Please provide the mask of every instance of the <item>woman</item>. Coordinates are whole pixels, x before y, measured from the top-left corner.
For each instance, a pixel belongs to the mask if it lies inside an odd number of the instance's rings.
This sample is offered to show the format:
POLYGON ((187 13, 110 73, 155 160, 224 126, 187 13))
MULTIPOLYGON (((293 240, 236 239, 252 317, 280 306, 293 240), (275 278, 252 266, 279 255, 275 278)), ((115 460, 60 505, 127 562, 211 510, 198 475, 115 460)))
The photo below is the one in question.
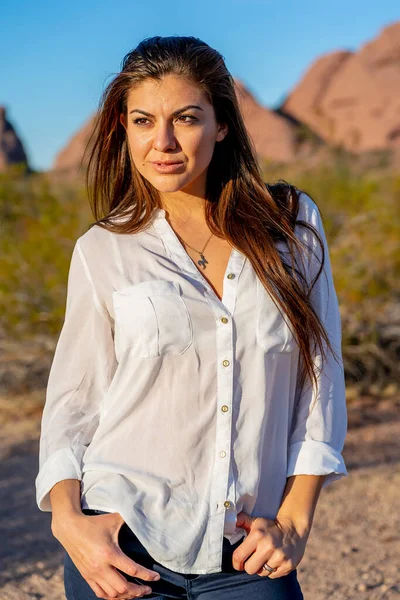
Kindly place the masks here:
POLYGON ((197 38, 172 36, 147 39, 125 57, 122 68, 104 92, 92 141, 87 184, 96 221, 75 243, 70 266, 65 320, 51 367, 42 422, 37 493, 38 508, 52 512, 52 532, 65 549, 64 583, 68 599, 153 597, 160 598, 302 599, 296 568, 303 557, 321 487, 347 474, 341 453, 346 431, 345 389, 341 353, 341 324, 324 231, 318 207, 308 195, 285 183, 265 186, 239 109, 232 78, 220 54, 197 38))

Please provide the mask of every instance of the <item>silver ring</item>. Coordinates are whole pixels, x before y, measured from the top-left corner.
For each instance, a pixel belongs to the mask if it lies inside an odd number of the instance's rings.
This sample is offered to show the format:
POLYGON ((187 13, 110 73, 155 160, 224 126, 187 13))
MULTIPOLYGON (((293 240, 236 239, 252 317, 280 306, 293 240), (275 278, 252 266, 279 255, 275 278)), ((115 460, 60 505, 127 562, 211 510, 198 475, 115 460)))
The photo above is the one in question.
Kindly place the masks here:
POLYGON ((262 568, 266 570, 271 573, 276 571, 276 568, 274 568, 270 567, 267 563, 265 563, 262 568))

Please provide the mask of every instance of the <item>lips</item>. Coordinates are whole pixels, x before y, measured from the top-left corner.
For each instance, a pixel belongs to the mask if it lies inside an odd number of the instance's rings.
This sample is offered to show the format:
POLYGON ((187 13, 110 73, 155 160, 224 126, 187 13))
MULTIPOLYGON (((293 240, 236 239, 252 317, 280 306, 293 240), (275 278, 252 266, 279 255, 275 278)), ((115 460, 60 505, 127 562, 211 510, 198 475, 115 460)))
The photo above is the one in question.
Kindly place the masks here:
POLYGON ((153 164, 162 165, 167 165, 182 164, 182 161, 164 161, 166 162, 158 161, 152 161, 153 164))
POLYGON ((181 160, 180 162, 171 162, 163 163, 153 162, 151 163, 153 167, 157 172, 162 173, 167 173, 182 172, 182 167, 183 169, 184 164, 181 160))

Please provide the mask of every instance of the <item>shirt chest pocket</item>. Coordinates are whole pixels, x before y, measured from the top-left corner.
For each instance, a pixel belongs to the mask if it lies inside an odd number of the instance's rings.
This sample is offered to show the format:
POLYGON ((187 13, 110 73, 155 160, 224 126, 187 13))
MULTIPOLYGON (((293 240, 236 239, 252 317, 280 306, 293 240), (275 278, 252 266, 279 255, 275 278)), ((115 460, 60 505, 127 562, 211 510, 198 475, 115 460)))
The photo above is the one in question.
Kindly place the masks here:
POLYGON ((178 282, 163 280, 151 280, 132 285, 124 289, 113 292, 113 301, 116 325, 118 329, 118 342, 121 351, 137 351, 142 358, 156 357, 166 354, 183 354, 192 343, 193 339, 192 325, 189 313, 178 282))
POLYGON ((256 316, 256 338, 258 345, 262 347, 266 353, 290 353, 296 348, 296 341, 288 325, 259 279, 257 279, 256 316))

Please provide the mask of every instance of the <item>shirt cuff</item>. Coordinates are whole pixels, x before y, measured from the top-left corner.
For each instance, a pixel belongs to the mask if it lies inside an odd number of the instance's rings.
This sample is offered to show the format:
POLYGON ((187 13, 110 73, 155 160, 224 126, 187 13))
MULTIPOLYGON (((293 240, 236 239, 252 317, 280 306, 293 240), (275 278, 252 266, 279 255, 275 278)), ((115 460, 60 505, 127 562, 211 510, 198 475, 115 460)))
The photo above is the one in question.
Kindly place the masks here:
POLYGON ((81 462, 81 458, 86 450, 85 446, 73 450, 71 447, 61 448, 49 456, 43 465, 35 480, 36 492, 36 501, 38 506, 41 511, 51 512, 51 506, 49 493, 53 486, 60 481, 67 479, 82 479, 81 462))
POLYGON ((326 475, 322 488, 336 480, 348 475, 348 473, 341 453, 328 444, 320 441, 308 440, 309 441, 300 442, 293 444, 289 447, 287 477, 294 475, 304 474, 315 475, 326 475))

